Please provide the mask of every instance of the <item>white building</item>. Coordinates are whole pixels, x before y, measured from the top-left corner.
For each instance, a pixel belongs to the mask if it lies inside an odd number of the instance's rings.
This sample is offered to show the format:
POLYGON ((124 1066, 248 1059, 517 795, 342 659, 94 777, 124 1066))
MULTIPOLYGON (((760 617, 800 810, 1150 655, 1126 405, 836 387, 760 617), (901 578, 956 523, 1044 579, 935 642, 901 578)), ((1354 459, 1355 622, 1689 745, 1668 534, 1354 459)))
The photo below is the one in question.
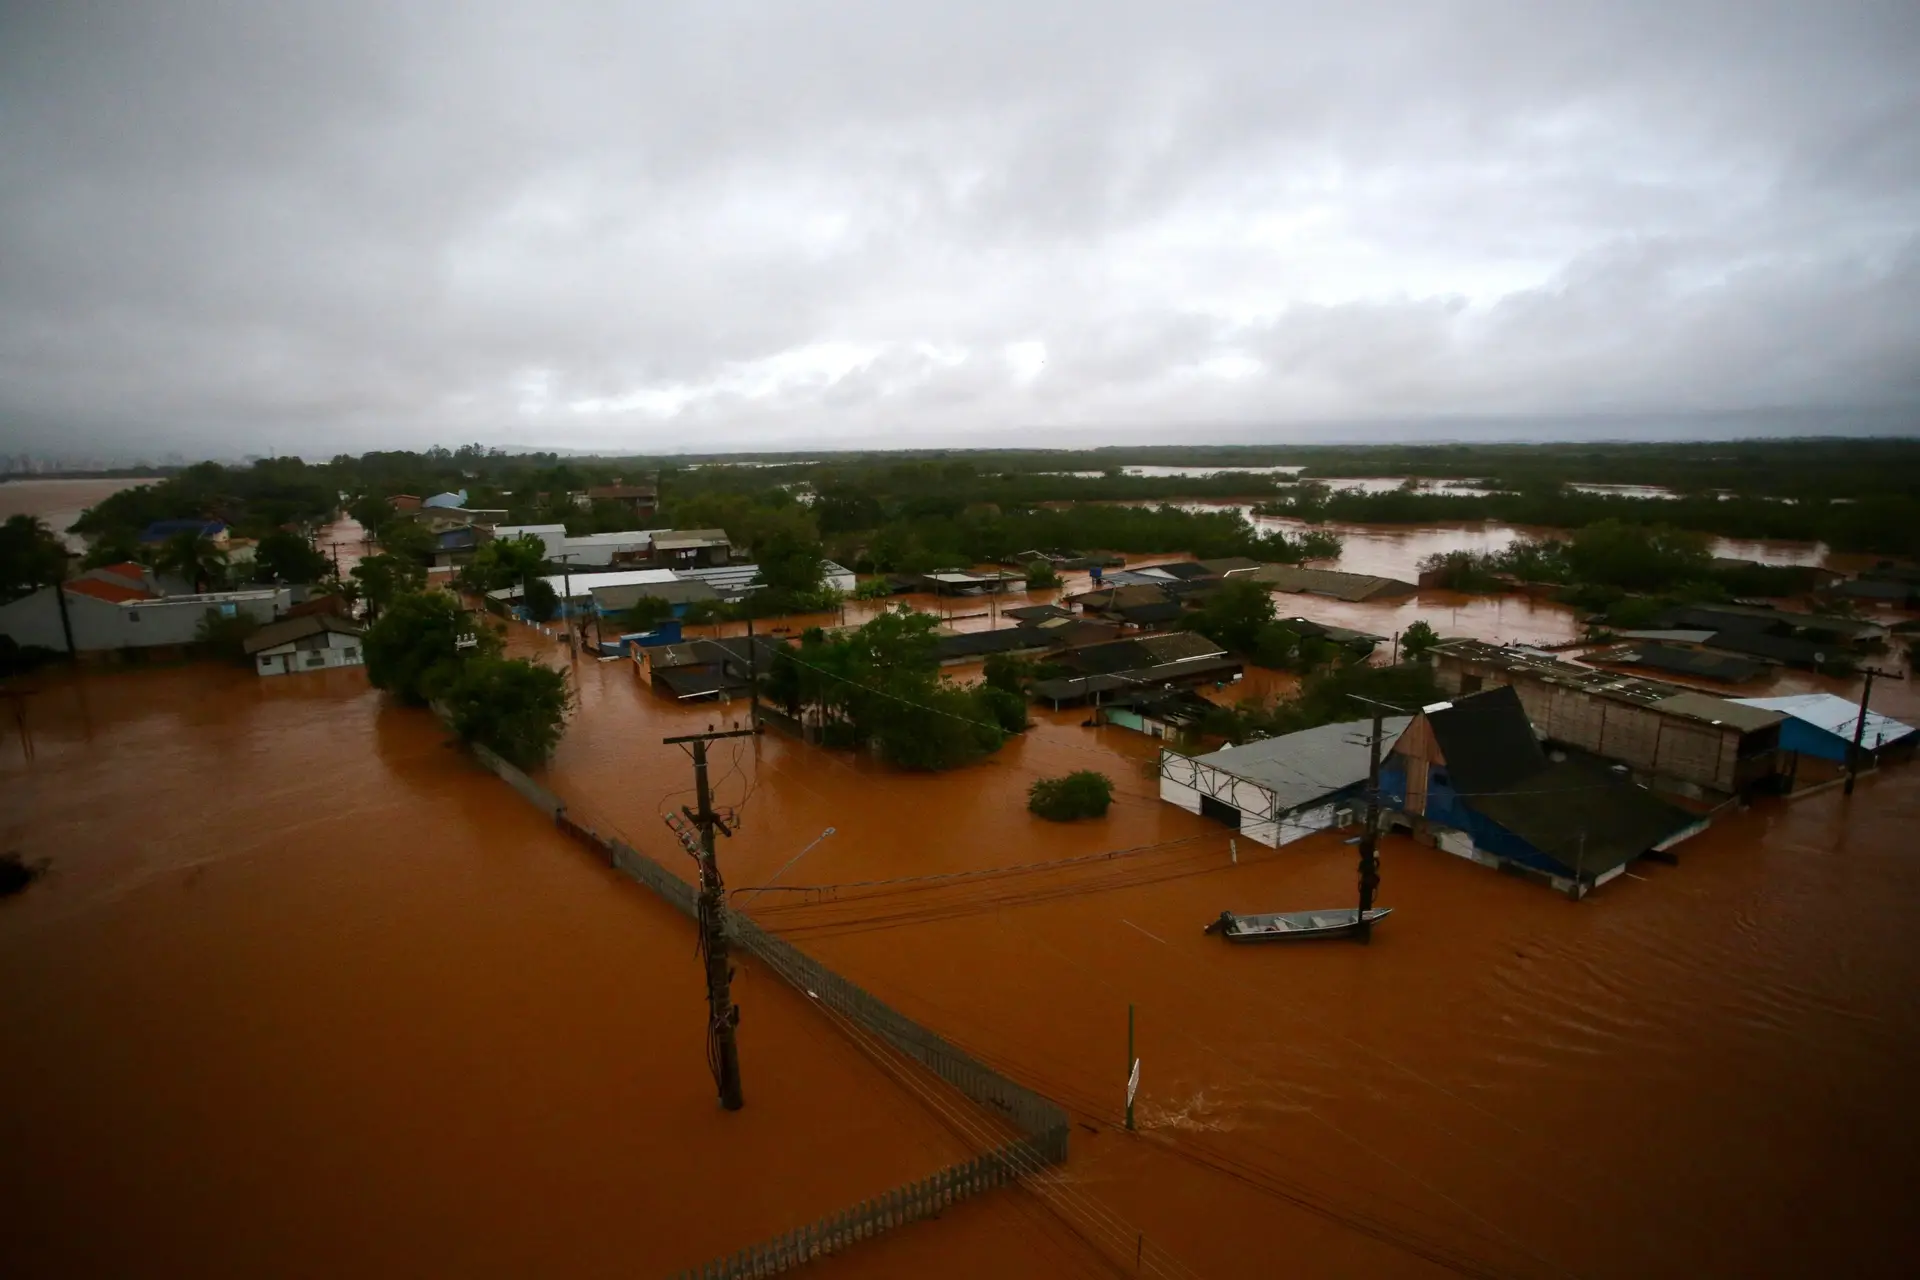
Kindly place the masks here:
POLYGON ((547 560, 560 562, 563 556, 573 566, 605 566, 627 560, 644 559, 652 554, 654 535, 663 530, 637 530, 575 536, 568 536, 564 523, 519 526, 501 525, 493 529, 495 538, 510 539, 525 535, 535 537, 543 543, 547 560))
MULTIPOLYGON (((1260 844, 1277 847, 1325 829, 1348 824, 1351 813, 1364 804, 1362 793, 1368 772, 1370 720, 1332 724, 1190 758, 1171 751, 1161 751, 1159 774, 1162 800, 1221 822, 1260 844)), ((1383 720, 1382 760, 1396 737, 1411 723, 1411 717, 1388 717, 1383 720)))
POLYGON ((246 641, 245 648, 259 675, 266 676, 314 670, 363 665, 362 628, 332 615, 314 614, 284 620, 266 626, 246 641))

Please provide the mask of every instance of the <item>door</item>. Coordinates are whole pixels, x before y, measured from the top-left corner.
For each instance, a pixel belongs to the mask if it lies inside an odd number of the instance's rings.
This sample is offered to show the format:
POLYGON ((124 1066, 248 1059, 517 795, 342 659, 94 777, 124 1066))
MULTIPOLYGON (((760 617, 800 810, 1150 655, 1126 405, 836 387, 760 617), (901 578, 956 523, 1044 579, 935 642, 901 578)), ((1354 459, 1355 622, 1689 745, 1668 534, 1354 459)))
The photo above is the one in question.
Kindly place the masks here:
POLYGON ((1200 814, 1237 830, 1241 823, 1241 813, 1238 809, 1204 793, 1200 798, 1200 814))

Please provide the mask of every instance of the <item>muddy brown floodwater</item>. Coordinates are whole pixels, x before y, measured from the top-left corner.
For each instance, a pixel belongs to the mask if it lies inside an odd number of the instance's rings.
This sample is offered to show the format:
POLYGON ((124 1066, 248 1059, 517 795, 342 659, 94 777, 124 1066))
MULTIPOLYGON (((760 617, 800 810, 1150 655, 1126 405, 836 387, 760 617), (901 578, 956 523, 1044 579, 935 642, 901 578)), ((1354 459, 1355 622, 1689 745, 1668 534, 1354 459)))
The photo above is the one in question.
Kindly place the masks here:
MULTIPOLYGON (((1199 931, 1217 912, 1343 905, 1354 895, 1354 852, 1332 834, 1269 851, 1157 800, 1147 738, 1041 710, 1029 732, 973 767, 925 777, 769 735, 715 748, 715 797, 742 820, 721 859, 740 906, 775 931, 1074 1113, 1064 1196, 999 1192, 816 1265, 823 1276, 1129 1275, 1139 1240, 1167 1275, 1910 1275, 1920 1126, 1904 1093, 1920 1061, 1920 958, 1909 923, 1920 906, 1920 767, 1890 767, 1859 786, 1727 814, 1670 866, 1644 865, 1582 904, 1396 838, 1383 846, 1383 902, 1397 910, 1369 947, 1231 948, 1199 931), (1109 772, 1120 794, 1107 818, 1060 827, 1024 811, 1032 781, 1083 767, 1109 772), (1129 1005, 1143 1068, 1135 1134, 1121 1128, 1129 1005)), ((118 1273, 659 1274, 805 1221, 959 1157, 966 1143, 788 990, 747 964, 739 987, 747 1110, 718 1115, 705 1069, 691 926, 560 838, 505 786, 467 765, 425 714, 385 706, 357 670, 274 679, 204 666, 45 676, 30 701, 34 756, 0 742, 0 838, 54 871, 0 911, 2 1273, 33 1276, 118 1273)), ((515 627, 513 650, 570 667, 580 704, 546 778, 581 817, 685 872, 660 815, 690 799, 687 757, 660 738, 741 719, 743 707, 671 705, 626 660, 570 662, 554 640, 515 627)), ((1564 611, 1513 598, 1462 602, 1449 629, 1494 639, 1559 634, 1564 611)), ((1379 632, 1406 607, 1281 600, 1379 632)), ((1879 710, 1920 714, 1908 683, 1876 686, 1879 710)))

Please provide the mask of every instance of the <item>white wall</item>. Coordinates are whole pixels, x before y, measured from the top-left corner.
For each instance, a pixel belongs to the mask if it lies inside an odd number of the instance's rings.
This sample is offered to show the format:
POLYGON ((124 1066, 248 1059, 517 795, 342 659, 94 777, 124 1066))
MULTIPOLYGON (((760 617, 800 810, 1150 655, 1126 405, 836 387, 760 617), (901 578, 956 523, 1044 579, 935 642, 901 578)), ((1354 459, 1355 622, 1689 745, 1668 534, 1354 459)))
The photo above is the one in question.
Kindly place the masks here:
POLYGON ((60 619, 54 587, 49 586, 0 606, 0 634, 9 636, 21 647, 37 646, 62 652, 68 650, 60 619))
MULTIPOLYGON (((205 612, 228 603, 262 623, 271 622, 293 602, 290 588, 223 594, 113 603, 69 591, 66 600, 76 649, 83 652, 136 647, 168 646, 195 643, 205 612)), ((67 651, 54 587, 50 587, 0 607, 0 634, 10 635, 22 646, 33 644, 63 652, 67 651)))
POLYGON ((304 671, 363 665, 362 637, 326 632, 317 637, 309 637, 265 650, 255 656, 256 671, 263 676, 285 674, 304 671), (303 649, 296 647, 303 643, 315 646, 303 649), (314 643, 324 639, 324 646, 314 643))

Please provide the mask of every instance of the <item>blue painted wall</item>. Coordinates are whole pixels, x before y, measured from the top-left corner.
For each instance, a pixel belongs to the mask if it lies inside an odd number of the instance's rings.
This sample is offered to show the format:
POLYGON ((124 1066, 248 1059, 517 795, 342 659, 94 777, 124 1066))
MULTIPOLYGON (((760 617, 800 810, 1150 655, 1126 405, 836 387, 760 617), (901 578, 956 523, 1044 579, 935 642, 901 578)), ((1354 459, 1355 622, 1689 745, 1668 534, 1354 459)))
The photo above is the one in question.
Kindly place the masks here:
MULTIPOLYGON (((1540 870, 1563 876, 1572 876, 1573 870, 1514 833, 1476 811, 1452 788, 1444 768, 1430 767, 1425 816, 1437 823, 1467 832, 1480 850, 1540 870)), ((1391 756, 1382 765, 1381 782, 1382 804, 1406 813, 1407 779, 1405 757, 1391 756)))

